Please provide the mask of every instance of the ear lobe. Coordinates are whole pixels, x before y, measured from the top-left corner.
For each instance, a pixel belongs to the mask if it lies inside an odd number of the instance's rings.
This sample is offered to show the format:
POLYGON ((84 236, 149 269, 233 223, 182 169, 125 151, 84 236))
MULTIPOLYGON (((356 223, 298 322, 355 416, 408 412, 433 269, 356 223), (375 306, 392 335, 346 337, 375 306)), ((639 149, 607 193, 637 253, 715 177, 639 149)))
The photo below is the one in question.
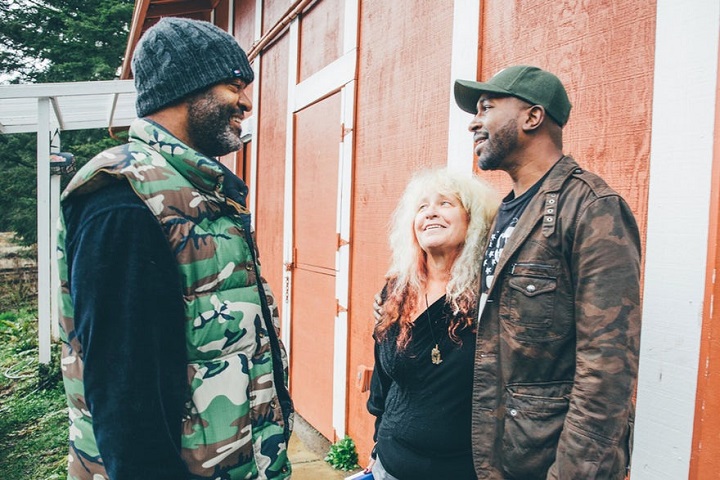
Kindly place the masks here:
POLYGON ((544 121, 546 114, 543 106, 538 105, 534 105, 528 108, 523 128, 526 131, 531 131, 537 129, 544 121))

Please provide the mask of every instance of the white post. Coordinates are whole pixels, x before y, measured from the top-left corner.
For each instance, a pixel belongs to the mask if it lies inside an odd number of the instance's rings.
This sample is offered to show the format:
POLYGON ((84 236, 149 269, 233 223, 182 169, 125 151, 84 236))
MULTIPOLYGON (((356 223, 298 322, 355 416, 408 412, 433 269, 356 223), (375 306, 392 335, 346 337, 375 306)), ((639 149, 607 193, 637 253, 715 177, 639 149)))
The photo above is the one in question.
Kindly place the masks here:
POLYGON ((51 325, 50 304, 51 292, 50 281, 51 277, 50 232, 50 164, 49 160, 50 150, 50 101, 48 97, 39 97, 38 102, 37 158, 37 260, 38 274, 37 278, 39 354, 39 361, 43 364, 50 364, 50 349, 51 325))

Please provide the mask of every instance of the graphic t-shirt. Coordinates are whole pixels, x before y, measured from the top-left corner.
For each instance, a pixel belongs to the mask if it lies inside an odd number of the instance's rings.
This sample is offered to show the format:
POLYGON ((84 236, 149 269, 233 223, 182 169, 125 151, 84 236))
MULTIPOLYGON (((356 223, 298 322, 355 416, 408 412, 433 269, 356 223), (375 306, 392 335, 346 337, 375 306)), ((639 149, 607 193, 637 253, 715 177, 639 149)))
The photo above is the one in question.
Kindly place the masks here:
POLYGON ((482 267, 481 294, 479 314, 481 314, 487 298, 487 293, 494 279, 495 270, 507 242, 514 231, 521 216, 529 203, 539 190, 547 174, 546 174, 529 189, 516 199, 513 190, 504 198, 499 208, 494 229, 490 237, 485 253, 482 267))

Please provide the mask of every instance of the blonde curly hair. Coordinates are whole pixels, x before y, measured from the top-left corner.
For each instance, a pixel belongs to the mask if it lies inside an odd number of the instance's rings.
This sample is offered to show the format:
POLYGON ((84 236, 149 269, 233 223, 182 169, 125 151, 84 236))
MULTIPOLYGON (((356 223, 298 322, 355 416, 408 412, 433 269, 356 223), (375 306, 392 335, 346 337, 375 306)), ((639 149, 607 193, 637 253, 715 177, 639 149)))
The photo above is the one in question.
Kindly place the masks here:
POLYGON ((392 254, 391 264, 386 275, 386 285, 383 291, 383 313, 375 328, 376 338, 383 339, 391 325, 399 324, 397 343, 399 349, 403 350, 410 340, 411 324, 414 319, 410 317, 417 307, 420 294, 427 280, 427 268, 426 255, 419 245, 414 230, 414 221, 421 199, 429 193, 438 193, 457 198, 468 215, 468 227, 465 241, 461 252, 453 264, 446 290, 445 302, 450 305, 455 317, 448 327, 450 338, 459 343, 458 331, 473 325, 475 309, 479 292, 482 260, 487 234, 499 206, 499 195, 490 185, 473 174, 456 172, 443 168, 421 170, 411 178, 392 216, 390 227, 389 241, 392 254))

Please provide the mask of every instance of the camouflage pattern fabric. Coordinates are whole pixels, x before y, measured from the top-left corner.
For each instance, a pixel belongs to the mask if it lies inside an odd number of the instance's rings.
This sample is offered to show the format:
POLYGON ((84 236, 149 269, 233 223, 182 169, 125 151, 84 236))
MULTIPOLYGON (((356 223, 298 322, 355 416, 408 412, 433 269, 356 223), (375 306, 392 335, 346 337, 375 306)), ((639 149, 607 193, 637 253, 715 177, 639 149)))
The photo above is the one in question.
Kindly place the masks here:
POLYGON ((479 479, 506 479, 619 480, 625 478, 629 462, 634 414, 632 399, 637 377, 640 323, 640 237, 634 217, 624 200, 595 175, 581 170, 572 158, 566 156, 556 164, 521 217, 500 258, 479 322, 475 362, 472 429, 474 464, 479 479))
MULTIPOLYGON (((223 195, 223 170, 212 160, 191 149, 154 124, 138 118, 131 126, 129 143, 101 153, 80 170, 63 194, 62 199, 96 190, 111 181, 126 180, 160 222, 175 255, 183 284, 186 321, 188 394, 182 437, 182 455, 194 479, 285 479, 292 475, 286 446, 292 427, 292 406, 283 380, 287 380, 287 356, 279 340, 276 302, 260 274, 250 227, 250 215, 246 209, 223 195), (279 401, 278 390, 282 390, 287 401, 279 401)), ((61 219, 59 238, 62 309, 61 336, 63 343, 62 365, 70 418, 69 479, 107 479, 93 434, 92 419, 84 400, 82 348, 74 334, 73 313, 64 258, 64 230, 61 219)))

